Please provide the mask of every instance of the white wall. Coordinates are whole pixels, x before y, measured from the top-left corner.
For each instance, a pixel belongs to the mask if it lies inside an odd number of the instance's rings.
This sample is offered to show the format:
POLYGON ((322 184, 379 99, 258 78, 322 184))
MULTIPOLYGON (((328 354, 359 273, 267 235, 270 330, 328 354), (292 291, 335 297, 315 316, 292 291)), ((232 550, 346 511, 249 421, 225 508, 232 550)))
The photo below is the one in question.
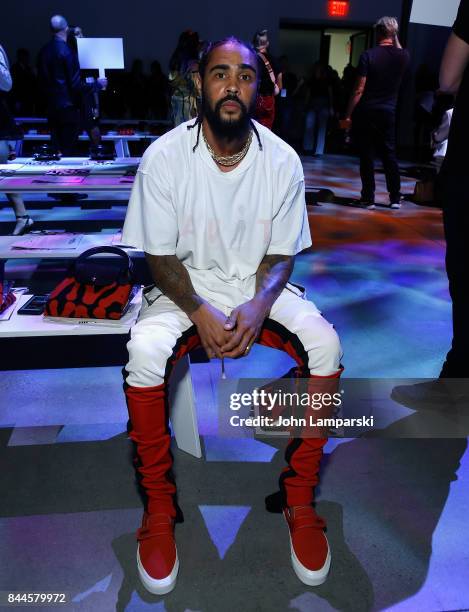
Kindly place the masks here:
POLYGON ((329 59, 329 63, 342 77, 343 70, 349 62, 350 55, 349 44, 351 35, 357 32, 356 30, 349 30, 339 31, 326 31, 326 34, 331 34, 331 39, 329 59))

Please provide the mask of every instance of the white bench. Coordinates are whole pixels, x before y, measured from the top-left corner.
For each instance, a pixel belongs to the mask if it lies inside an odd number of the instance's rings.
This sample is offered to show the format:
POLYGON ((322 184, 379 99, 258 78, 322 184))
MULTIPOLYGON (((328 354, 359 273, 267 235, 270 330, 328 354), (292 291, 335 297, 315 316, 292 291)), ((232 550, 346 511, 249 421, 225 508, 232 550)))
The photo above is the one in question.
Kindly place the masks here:
MULTIPOLYGON (((202 458, 202 452, 198 430, 197 417, 190 368, 189 358, 186 356, 178 361, 172 373, 170 389, 170 419, 178 448, 198 458, 202 458)), ((18 315, 16 311, 32 296, 24 294, 19 297, 15 304, 13 313, 10 319, 0 321, 0 339, 17 337, 80 336, 112 334, 128 334, 131 324, 123 320, 121 325, 106 325, 79 323, 75 324, 44 320, 43 316, 31 315, 18 315)), ((34 251, 14 250, 9 246, 15 241, 15 237, 0 237, 0 259, 6 259, 75 258, 84 250, 98 244, 109 244, 112 238, 97 234, 86 236, 86 244, 80 244, 80 248, 74 251, 59 252, 55 251, 40 252, 34 251)), ((139 310, 141 302, 141 292, 133 301, 132 305, 133 309, 139 310)))

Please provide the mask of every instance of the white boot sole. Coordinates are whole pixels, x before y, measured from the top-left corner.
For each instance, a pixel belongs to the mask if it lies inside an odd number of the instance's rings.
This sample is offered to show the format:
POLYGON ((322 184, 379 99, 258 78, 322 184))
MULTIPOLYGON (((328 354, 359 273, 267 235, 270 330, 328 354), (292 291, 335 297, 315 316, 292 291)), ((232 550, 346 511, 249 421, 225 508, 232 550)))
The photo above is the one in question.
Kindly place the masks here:
POLYGON ((329 544, 326 535, 323 534, 326 540, 328 550, 325 563, 319 570, 310 570, 301 564, 296 555, 292 544, 292 540, 289 527, 287 521, 287 527, 289 531, 291 556, 292 565, 296 575, 301 582, 309 586, 319 586, 325 582, 329 574, 331 563, 331 556, 329 544))
POLYGON ((168 576, 162 579, 157 579, 153 578, 146 572, 140 559, 139 550, 139 544, 137 550, 137 566, 140 579, 146 590, 155 595, 163 595, 168 593, 175 589, 179 567, 179 561, 176 550, 176 558, 175 563, 171 572, 168 576))

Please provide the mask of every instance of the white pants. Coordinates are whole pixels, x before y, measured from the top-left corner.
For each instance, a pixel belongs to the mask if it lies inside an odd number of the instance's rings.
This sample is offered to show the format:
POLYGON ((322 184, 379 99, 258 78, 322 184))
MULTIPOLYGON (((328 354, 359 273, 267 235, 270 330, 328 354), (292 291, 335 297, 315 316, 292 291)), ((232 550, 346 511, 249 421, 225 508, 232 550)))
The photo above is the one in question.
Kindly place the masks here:
MULTIPOLYGON (((297 361, 302 360, 312 374, 319 376, 330 376, 339 370, 342 353, 339 339, 331 324, 326 321, 313 303, 304 299, 297 288, 289 284, 274 303, 269 316, 265 323, 278 344, 288 343, 289 352, 297 361)), ((149 305, 144 298, 142 308, 137 322, 131 331, 131 338, 128 344, 129 360, 125 368, 128 373, 127 384, 133 387, 151 387, 161 385, 164 381, 167 364, 183 334, 192 328, 193 324, 184 312, 165 296, 161 295, 149 305)), ((210 303, 228 316, 232 309, 214 302, 210 303)))

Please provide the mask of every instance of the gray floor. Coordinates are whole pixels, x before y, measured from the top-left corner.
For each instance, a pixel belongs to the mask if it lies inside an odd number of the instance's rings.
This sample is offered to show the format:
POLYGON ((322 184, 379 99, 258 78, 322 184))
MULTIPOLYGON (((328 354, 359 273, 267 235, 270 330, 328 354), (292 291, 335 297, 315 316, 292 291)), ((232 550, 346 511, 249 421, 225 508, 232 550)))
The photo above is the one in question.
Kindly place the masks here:
MULTIPOLYGON (((191 365, 205 457, 200 461, 174 449, 176 476, 185 522, 176 527, 181 569, 176 591, 163 598, 152 597, 138 583, 135 566, 135 531, 141 518, 141 503, 135 482, 125 430, 127 418, 118 367, 0 372, 0 531, 0 590, 66 591, 73 602, 66 609, 82 610, 253 611, 269 612, 350 610, 435 611, 469 609, 469 524, 469 455, 466 440, 408 440, 382 439, 330 440, 326 448, 317 508, 327 520, 334 562, 327 584, 313 590, 298 582, 290 566, 287 530, 280 515, 265 512, 264 496, 274 491, 283 462, 280 442, 272 439, 230 440, 217 437, 217 410, 214 392, 219 375, 219 363, 191 365)), ((399 377, 436 376, 450 338, 450 308, 446 285, 440 211, 406 205, 403 210, 370 212, 329 204, 312 211, 316 250, 298 258, 294 277, 308 286, 310 296, 339 330, 345 352, 344 362, 347 377, 399 377)), ((227 364, 228 377, 281 375, 291 364, 281 352, 255 347, 248 358, 227 364)), ((320 181, 322 175, 337 178, 341 167, 335 159, 306 168, 320 181)), ((46 220, 55 210, 38 212, 46 220)), ((85 211, 91 217, 108 213, 85 211)), ((17 268, 26 278, 31 270, 17 268)), ((108 214, 118 218, 123 209, 108 214)), ((345 159, 348 174, 354 169, 345 159)), ((67 210, 56 213, 65 220, 67 210)))

